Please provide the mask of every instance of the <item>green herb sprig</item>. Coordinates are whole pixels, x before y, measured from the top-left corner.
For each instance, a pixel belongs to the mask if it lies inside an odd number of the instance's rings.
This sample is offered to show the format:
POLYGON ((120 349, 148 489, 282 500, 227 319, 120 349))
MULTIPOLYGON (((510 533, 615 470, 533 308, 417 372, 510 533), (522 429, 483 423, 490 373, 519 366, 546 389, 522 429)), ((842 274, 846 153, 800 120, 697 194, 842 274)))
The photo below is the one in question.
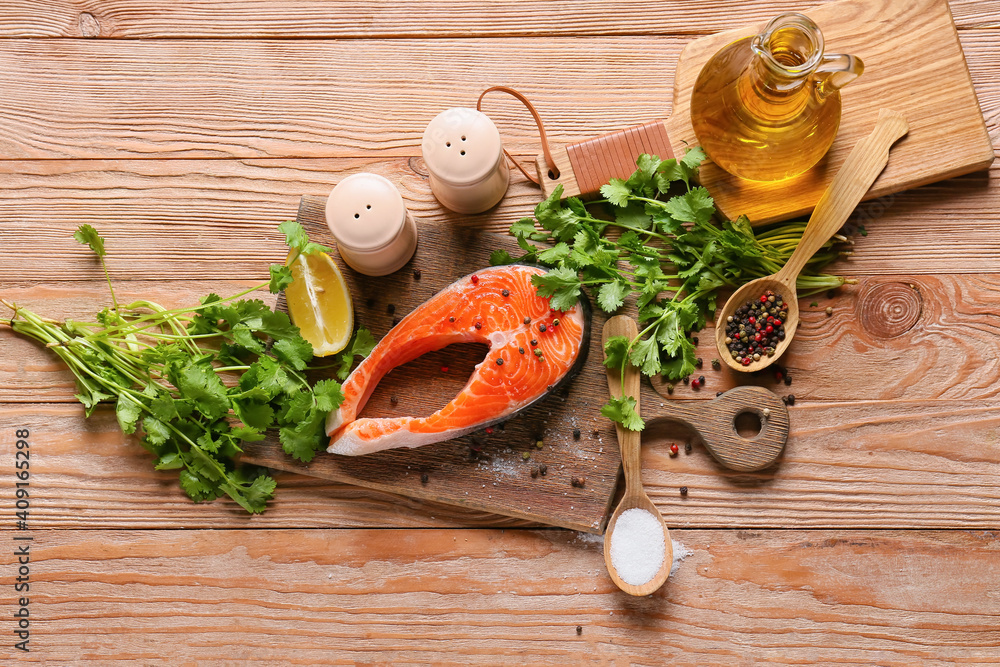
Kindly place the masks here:
MULTIPOLYGON (((210 293, 192 307, 169 309, 144 299, 119 307, 105 262, 105 241, 91 225, 82 225, 73 236, 91 248, 99 258, 110 288, 113 306, 97 313, 94 322, 58 321, 44 318, 21 306, 3 301, 15 313, 9 323, 14 331, 41 342, 63 360, 75 376, 79 399, 88 418, 101 402, 114 402, 117 420, 123 432, 138 435, 140 444, 155 456, 157 470, 178 470, 180 486, 195 501, 211 500, 226 494, 251 514, 262 512, 277 486, 272 477, 237 466, 235 460, 243 442, 263 440, 267 429, 276 428, 285 453, 308 463, 323 446, 325 416, 343 401, 340 384, 331 378, 311 384, 304 375, 314 351, 285 313, 270 309, 262 300, 241 298, 267 286, 275 294, 291 282, 290 266, 300 255, 329 250, 311 242, 297 221, 288 221, 278 226, 292 251, 286 264, 271 266, 271 280, 227 298, 210 293)), ((356 355, 367 356, 375 342, 368 331, 360 328, 339 360, 341 380, 348 373, 356 355)))
MULTIPOLYGON (((560 311, 573 307, 585 288, 592 293, 598 306, 607 313, 614 312, 634 298, 641 328, 636 338, 614 337, 607 342, 605 364, 610 368, 623 368, 626 360, 648 376, 661 374, 670 380, 679 380, 695 371, 696 353, 690 334, 703 328, 715 310, 719 289, 739 286, 752 279, 773 274, 784 265, 801 238, 806 222, 794 222, 773 226, 757 234, 744 216, 716 224, 715 202, 704 187, 692 186, 705 155, 700 148, 693 148, 680 159, 661 160, 646 153, 637 159, 637 170, 627 179, 613 179, 599 190, 604 198, 586 204, 574 197, 562 199, 562 185, 535 207, 534 216, 517 221, 509 230, 525 253, 516 259, 503 250, 491 255, 491 263, 533 262, 553 267, 545 274, 532 279, 539 295, 549 298, 552 307, 560 311)), ((800 296, 834 288, 851 281, 818 272, 828 263, 845 254, 846 237, 837 235, 812 257, 796 282, 800 296)), ((642 419, 625 399, 612 399, 601 413, 633 430, 642 430, 642 419)))

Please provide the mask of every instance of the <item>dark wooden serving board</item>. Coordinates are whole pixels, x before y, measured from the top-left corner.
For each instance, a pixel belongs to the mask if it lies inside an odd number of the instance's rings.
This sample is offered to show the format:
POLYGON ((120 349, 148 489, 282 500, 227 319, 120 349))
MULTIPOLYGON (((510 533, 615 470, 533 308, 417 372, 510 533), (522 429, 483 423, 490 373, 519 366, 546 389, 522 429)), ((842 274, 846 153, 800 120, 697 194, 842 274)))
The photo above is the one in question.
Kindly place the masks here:
MULTIPOLYGON (((620 455, 613 425, 598 412, 609 396, 600 345, 604 316, 595 312, 588 358, 580 374, 562 389, 493 430, 415 449, 392 450, 354 458, 322 453, 307 465, 286 456, 274 439, 247 444, 243 460, 269 467, 593 533, 603 532, 619 476, 620 455), (547 471, 532 478, 531 469, 545 464, 547 471), (584 480, 583 487, 571 484, 574 477, 584 480)), ((403 269, 386 277, 372 278, 353 271, 332 252, 350 284, 357 321, 380 339, 395 321, 458 278, 488 265, 491 251, 503 248, 515 255, 519 250, 511 237, 460 226, 418 222, 419 238, 416 254, 403 269)), ((387 374, 361 414, 374 417, 432 413, 456 395, 485 354, 486 346, 471 344, 450 347, 422 357, 387 374)), ((335 247, 324 217, 324 198, 304 196, 297 216, 313 240, 335 247)), ((646 382, 649 400, 662 400, 646 382)))

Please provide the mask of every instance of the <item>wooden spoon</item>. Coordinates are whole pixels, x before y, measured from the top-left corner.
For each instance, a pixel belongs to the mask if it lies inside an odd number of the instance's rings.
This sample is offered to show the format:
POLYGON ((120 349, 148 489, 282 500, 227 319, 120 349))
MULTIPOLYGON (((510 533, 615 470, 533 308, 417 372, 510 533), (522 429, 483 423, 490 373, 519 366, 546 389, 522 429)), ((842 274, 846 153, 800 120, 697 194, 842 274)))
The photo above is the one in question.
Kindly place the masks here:
MULTIPOLYGON (((624 592, 636 596, 649 595, 660 587, 669 576, 673 561, 673 549, 669 532, 658 509, 644 492, 641 480, 640 432, 628 430, 616 423, 625 481, 625 494, 610 519, 605 533, 604 552, 606 566, 613 582, 624 592), (623 512, 634 508, 644 509, 656 517, 662 529, 665 546, 663 562, 651 579, 641 585, 632 585, 621 579, 611 558, 611 542, 616 525, 623 512)), ((638 368, 625 362, 624 388, 620 369, 608 369, 607 375, 609 388, 612 397, 631 396, 635 398, 637 412, 639 408, 640 377, 638 368)), ((616 316, 606 322, 603 332, 603 342, 614 336, 626 336, 631 340, 638 335, 637 325, 633 319, 627 316, 616 316)))
POLYGON ((844 223, 886 165, 891 145, 908 132, 908 125, 904 117, 898 112, 882 109, 871 134, 858 142, 817 204, 797 247, 783 268, 773 276, 758 278, 737 289, 718 313, 716 320, 716 342, 720 356, 730 368, 744 372, 760 371, 776 361, 787 348, 793 338, 798 325, 799 313, 796 291, 796 280, 799 273, 812 256, 844 223), (787 315, 784 322, 785 338, 777 344, 773 357, 764 355, 758 360, 745 365, 735 360, 726 345, 726 321, 743 304, 757 299, 768 289, 780 294, 787 305, 787 315))

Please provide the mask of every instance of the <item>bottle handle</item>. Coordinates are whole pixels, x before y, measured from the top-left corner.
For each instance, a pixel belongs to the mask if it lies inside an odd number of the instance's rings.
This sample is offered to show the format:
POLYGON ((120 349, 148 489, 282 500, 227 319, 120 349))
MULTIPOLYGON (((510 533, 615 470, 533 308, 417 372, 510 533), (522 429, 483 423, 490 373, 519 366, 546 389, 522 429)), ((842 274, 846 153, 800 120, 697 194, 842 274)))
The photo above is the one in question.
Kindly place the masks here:
POLYGON ((816 91, 821 99, 839 90, 859 77, 864 72, 864 64, 860 58, 844 54, 826 54, 822 58, 814 72, 818 79, 816 91))

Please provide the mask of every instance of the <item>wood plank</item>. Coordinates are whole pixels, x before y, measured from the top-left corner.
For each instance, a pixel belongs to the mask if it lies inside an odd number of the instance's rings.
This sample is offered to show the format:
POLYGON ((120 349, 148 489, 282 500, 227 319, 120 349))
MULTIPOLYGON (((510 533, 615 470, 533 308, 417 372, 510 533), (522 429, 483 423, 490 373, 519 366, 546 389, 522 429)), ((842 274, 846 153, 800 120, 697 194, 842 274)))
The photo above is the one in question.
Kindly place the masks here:
MULTIPOLYGON (((755 378, 725 370, 713 371, 709 362, 718 356, 711 326, 699 333, 698 355, 705 361, 702 371, 707 383, 703 398, 740 384, 754 383, 809 401, 987 399, 997 397, 1000 383, 1000 327, 995 312, 1000 290, 1000 274, 945 276, 863 276, 857 285, 843 287, 834 295, 801 298, 801 321, 794 344, 780 362, 794 379, 791 388, 775 381, 769 372, 755 378), (834 309, 828 317, 825 308, 834 309)), ((72 402, 72 377, 56 358, 32 342, 15 335, 4 323, 0 323, 0 344, 6 352, 0 359, 0 402, 72 402)), ((48 317, 86 320, 110 301, 102 281, 43 285, 0 284, 0 296, 48 317)), ((121 284, 119 294, 123 301, 146 296, 172 308, 194 303, 206 293, 234 294, 251 282, 188 281, 166 282, 131 281, 121 284)), ((392 317, 384 313, 385 305, 380 299, 373 315, 364 315, 363 302, 358 308, 360 320, 379 335, 389 328, 392 317)), ((690 398, 697 393, 679 384, 672 398, 690 398)), ((407 313, 403 296, 399 296, 397 317, 407 313)), ((654 385, 663 393, 666 387, 658 379, 654 385)), ((273 298, 264 291, 260 294, 267 301, 273 298)))
MULTIPOLYGON (((128 39, 143 38, 313 38, 446 37, 534 35, 702 34, 732 27, 735 21, 765 21, 777 12, 772 2, 763 0, 741 3, 736 13, 730 3, 681 1, 666 4, 627 0, 616 3, 613 8, 597 0, 572 0, 555 4, 535 0, 519 1, 516 8, 503 3, 474 3, 464 0, 407 3, 405 7, 390 0, 371 2, 343 1, 320 7, 305 0, 281 0, 265 3, 224 1, 155 5, 145 0, 66 1, 11 0, 0 7, 0 37, 74 37, 128 39)), ((997 27, 998 5, 994 1, 958 0, 951 3, 959 27, 997 27)), ((794 0, 782 4, 781 11, 804 11, 815 6, 815 0, 794 0)))
MULTIPOLYGON (((504 234, 512 223, 529 214, 542 195, 515 170, 510 189, 500 205, 481 215, 463 216, 444 210, 432 196, 420 158, 370 158, 365 159, 311 160, 50 160, 0 162, 0 248, 0 285, 33 281, 90 280, 98 275, 90 251, 73 241, 72 232, 83 223, 95 225, 108 239, 110 271, 116 279, 163 280, 213 280, 266 275, 268 265, 284 256, 276 230, 277 223, 295 216, 301 194, 327 195, 334 184, 352 172, 370 171, 384 175, 399 187, 411 212, 419 219, 463 227, 477 227, 504 234)), ((855 276, 1000 272, 1000 242, 990 222, 1000 216, 1000 163, 988 172, 973 174, 861 204, 852 221, 865 226, 869 236, 856 235, 855 255, 832 270, 855 276)))
MULTIPOLYGON (((722 468, 690 434, 667 423, 653 423, 643 437, 643 483, 671 528, 936 528, 994 529, 1000 521, 1000 494, 995 481, 1000 472, 1000 399, 940 401, 851 401, 833 402, 798 400, 789 408, 791 431, 784 453, 775 466, 756 473, 740 473, 722 468), (669 444, 680 443, 680 455, 669 455, 669 444), (684 453, 683 443, 693 439, 692 453, 684 453), (681 486, 689 487, 687 497, 678 493, 681 486)), ((178 487, 175 473, 153 471, 151 455, 121 434, 111 409, 100 409, 86 421, 79 406, 66 404, 0 404, 0 432, 12 435, 15 429, 31 430, 32 522, 37 529, 61 528, 334 527, 362 525, 376 527, 526 525, 470 509, 448 509, 439 504, 405 500, 396 495, 281 474, 275 500, 265 514, 251 518, 227 499, 195 506, 178 487)), ((14 460, 14 439, 6 436, 0 443, 0 456, 14 460)), ((604 446, 614 447, 609 421, 600 431, 604 446)), ((646 400, 643 415, 654 422, 658 403, 646 400)), ((510 483, 507 474, 497 472, 496 484, 510 483)), ((534 480, 548 485, 558 478, 534 480)), ((482 493, 492 493, 492 482, 482 493)), ((468 463, 471 472, 479 463, 468 463)))
MULTIPOLYGON (((836 664, 994 664, 1000 637, 1000 605, 992 585, 1000 575, 1000 541, 996 532, 790 531, 675 531, 678 551, 687 555, 665 586, 650 597, 634 599, 618 591, 606 576, 599 539, 582 539, 567 531, 406 530, 402 531, 345 530, 101 531, 34 531, 31 544, 31 654, 51 663, 96 664, 139 662, 152 665, 215 663, 221 654, 242 664, 367 663, 390 664, 505 664, 527 660, 537 664, 815 664, 817 657, 836 664)), ((15 569, 12 548, 0 555, 0 585, 12 587, 15 569)))
MULTIPOLYGON (((0 159, 102 158, 291 157, 395 156, 417 156, 423 130, 435 114, 448 106, 473 106, 480 91, 500 82, 517 88, 534 101, 555 143, 571 143, 670 114, 675 65, 687 37, 617 37, 326 41, 138 40, 122 51, 112 40, 0 40, 0 86, 8 92, 0 102, 0 159), (607 96, 609 90, 623 91, 621 95, 607 96), (514 72, 509 62, 521 63, 514 72)), ((964 31, 960 37, 967 59, 988 68, 973 67, 973 82, 986 116, 994 145, 1000 144, 1000 79, 992 30, 964 31)), ((537 129, 519 102, 498 97, 483 106, 501 129, 506 148, 519 156, 539 153, 537 129)))

